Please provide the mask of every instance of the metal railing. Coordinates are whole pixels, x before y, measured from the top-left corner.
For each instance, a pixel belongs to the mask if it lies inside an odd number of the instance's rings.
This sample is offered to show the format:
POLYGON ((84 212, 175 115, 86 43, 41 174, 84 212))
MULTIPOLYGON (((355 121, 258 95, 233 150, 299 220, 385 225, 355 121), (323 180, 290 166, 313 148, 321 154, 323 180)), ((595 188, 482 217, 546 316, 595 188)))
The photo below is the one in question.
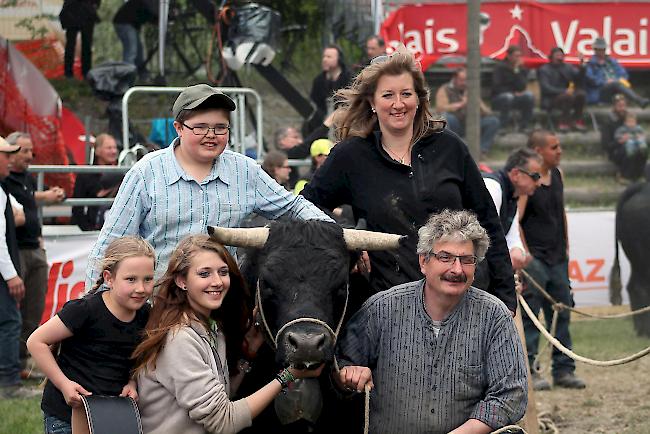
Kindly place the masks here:
MULTIPOLYGON (((232 125, 231 132, 231 140, 235 151, 245 154, 244 139, 246 135, 247 116, 246 97, 248 96, 255 99, 256 132, 257 154, 259 157, 263 152, 263 119, 262 100, 260 95, 254 89, 246 88, 224 87, 217 87, 216 89, 231 97, 235 101, 236 109, 232 114, 231 121, 232 125)), ((158 94, 167 93, 179 93, 185 89, 185 87, 167 87, 145 86, 136 86, 129 89, 122 98, 122 142, 125 150, 130 148, 129 137, 129 125, 128 102, 132 95, 138 93, 158 94)))
MULTIPOLYGON (((80 174, 99 173, 103 174, 108 173, 118 173, 125 174, 131 168, 124 166, 103 166, 81 165, 30 165, 28 172, 36 175, 37 191, 43 191, 45 184, 45 174, 58 173, 71 173, 80 174)), ((115 198, 66 198, 63 202, 55 204, 38 204, 38 213, 41 226, 43 217, 43 207, 47 207, 62 206, 71 208, 77 206, 98 206, 111 205, 115 198)), ((311 165, 311 159, 303 160, 289 160, 289 165, 293 167, 303 167, 311 165)))
MULTIPOLYGON (((45 173, 126 173, 130 167, 118 166, 94 166, 84 165, 74 166, 52 165, 33 165, 29 167, 28 172, 36 175, 37 191, 44 191, 45 179, 45 173)), ((55 204, 38 204, 38 212, 39 220, 42 226, 43 214, 43 206, 63 206, 67 207, 80 206, 93 206, 112 205, 114 198, 66 198, 63 202, 55 204)))

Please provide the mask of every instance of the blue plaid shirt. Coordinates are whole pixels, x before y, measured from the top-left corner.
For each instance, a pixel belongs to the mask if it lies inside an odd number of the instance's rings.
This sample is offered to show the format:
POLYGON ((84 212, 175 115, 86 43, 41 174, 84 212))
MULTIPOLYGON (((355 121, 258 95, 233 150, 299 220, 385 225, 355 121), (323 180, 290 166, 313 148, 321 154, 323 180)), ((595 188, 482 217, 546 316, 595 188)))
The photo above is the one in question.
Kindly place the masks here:
MULTIPOLYGON (((127 235, 140 235, 152 245, 156 252, 156 278, 162 277, 172 252, 180 240, 188 234, 207 233, 207 226, 239 227, 246 216, 255 212, 269 219, 275 219, 286 213, 290 218, 306 220, 315 219, 332 221, 327 215, 301 196, 295 196, 278 184, 253 160, 240 154, 226 150, 217 158, 209 175, 200 183, 185 173, 175 157, 174 149, 178 142, 178 138, 169 147, 147 155, 130 169, 123 181, 97 240, 91 251, 86 272, 86 289, 89 290, 99 277, 98 266, 109 243, 115 239, 127 235)), ((235 249, 230 247, 230 252, 234 255, 235 249)))

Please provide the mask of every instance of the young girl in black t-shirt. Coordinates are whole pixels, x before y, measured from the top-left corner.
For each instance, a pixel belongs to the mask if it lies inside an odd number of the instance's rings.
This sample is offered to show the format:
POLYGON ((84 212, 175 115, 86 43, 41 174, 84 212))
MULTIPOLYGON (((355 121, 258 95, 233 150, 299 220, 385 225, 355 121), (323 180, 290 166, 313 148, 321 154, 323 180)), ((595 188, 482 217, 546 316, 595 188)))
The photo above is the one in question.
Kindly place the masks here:
POLYGON ((56 315, 36 330, 27 341, 27 346, 35 362, 48 378, 43 395, 41 406, 44 413, 46 434, 71 434, 73 409, 83 409, 80 395, 96 395, 128 396, 137 400, 136 382, 130 379, 131 354, 141 339, 141 335, 149 315, 149 307, 146 303, 153 291, 155 254, 153 248, 141 238, 131 236, 114 240, 108 247, 101 265, 101 276, 88 295, 80 299, 68 301, 56 315), (52 352, 50 346, 60 344, 60 350, 56 356, 52 352), (98 291, 104 284, 108 287, 108 291, 98 291))

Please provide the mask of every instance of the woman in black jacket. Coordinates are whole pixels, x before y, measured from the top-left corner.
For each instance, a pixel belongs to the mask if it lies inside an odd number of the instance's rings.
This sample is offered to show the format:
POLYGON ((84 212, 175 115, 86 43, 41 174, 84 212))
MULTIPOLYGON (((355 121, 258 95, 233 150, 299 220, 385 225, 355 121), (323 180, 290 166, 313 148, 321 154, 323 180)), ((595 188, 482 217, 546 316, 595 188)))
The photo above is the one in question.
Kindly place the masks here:
POLYGON ((496 211, 479 171, 466 146, 458 136, 444 128, 444 121, 433 118, 429 108, 429 94, 424 77, 412 55, 403 48, 389 56, 379 56, 357 76, 350 88, 337 92, 336 98, 343 101, 335 113, 334 124, 341 142, 334 147, 326 161, 302 192, 307 199, 330 210, 342 204, 351 204, 355 219, 365 218, 368 230, 408 235, 408 240, 396 251, 370 252, 371 282, 374 291, 384 290, 396 285, 422 278, 416 252, 417 232, 431 214, 446 209, 471 209, 490 235, 492 245, 487 255, 490 274, 489 291, 499 297, 513 313, 516 307, 513 276, 505 240, 496 211))

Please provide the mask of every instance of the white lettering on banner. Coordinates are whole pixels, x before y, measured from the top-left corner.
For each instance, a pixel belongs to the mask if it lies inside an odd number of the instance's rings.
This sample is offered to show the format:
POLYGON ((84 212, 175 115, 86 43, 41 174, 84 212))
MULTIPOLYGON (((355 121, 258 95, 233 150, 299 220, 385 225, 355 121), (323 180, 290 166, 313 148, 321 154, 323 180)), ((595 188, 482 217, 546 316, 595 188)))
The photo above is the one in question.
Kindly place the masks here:
MULTIPOLYGON (((612 210, 601 212, 568 212, 567 217, 569 229, 569 242, 570 250, 569 275, 577 306, 588 306, 609 305, 609 273, 614 261, 615 214, 612 210)), ((622 282, 625 284, 629 278, 630 272, 629 263, 621 248, 619 254, 622 282)), ((627 291, 623 291, 624 303, 628 302, 627 291)))
POLYGON ((580 20, 576 19, 572 20, 567 28, 566 34, 563 33, 560 22, 556 20, 551 21, 550 25, 552 34, 556 44, 563 49, 565 53, 573 52, 573 45, 577 35, 584 38, 579 39, 576 46, 576 51, 585 55, 593 55, 594 53, 592 46, 597 37, 603 37, 606 41, 612 53, 619 56, 647 55, 648 51, 647 47, 648 33, 647 29, 648 25, 648 17, 642 17, 639 21, 638 37, 637 30, 624 27, 617 27, 612 36, 612 29, 613 25, 611 16, 603 16, 601 29, 589 27, 580 28, 580 20))
POLYGON ((68 300, 80 297, 85 291, 85 274, 88 255, 97 238, 97 233, 91 234, 82 234, 70 236, 44 236, 47 253, 49 268, 48 285, 44 310, 41 322, 46 321, 57 313, 68 300))
POLYGON ((404 23, 398 23, 397 26, 401 40, 390 40, 387 44, 395 50, 402 42, 411 52, 421 55, 423 54, 446 53, 453 53, 459 50, 459 41, 452 36, 457 33, 457 29, 448 27, 442 28, 434 32, 434 19, 426 20, 423 32, 418 29, 410 29, 406 32, 404 23), (424 38, 424 46, 423 43, 423 36, 424 38))

